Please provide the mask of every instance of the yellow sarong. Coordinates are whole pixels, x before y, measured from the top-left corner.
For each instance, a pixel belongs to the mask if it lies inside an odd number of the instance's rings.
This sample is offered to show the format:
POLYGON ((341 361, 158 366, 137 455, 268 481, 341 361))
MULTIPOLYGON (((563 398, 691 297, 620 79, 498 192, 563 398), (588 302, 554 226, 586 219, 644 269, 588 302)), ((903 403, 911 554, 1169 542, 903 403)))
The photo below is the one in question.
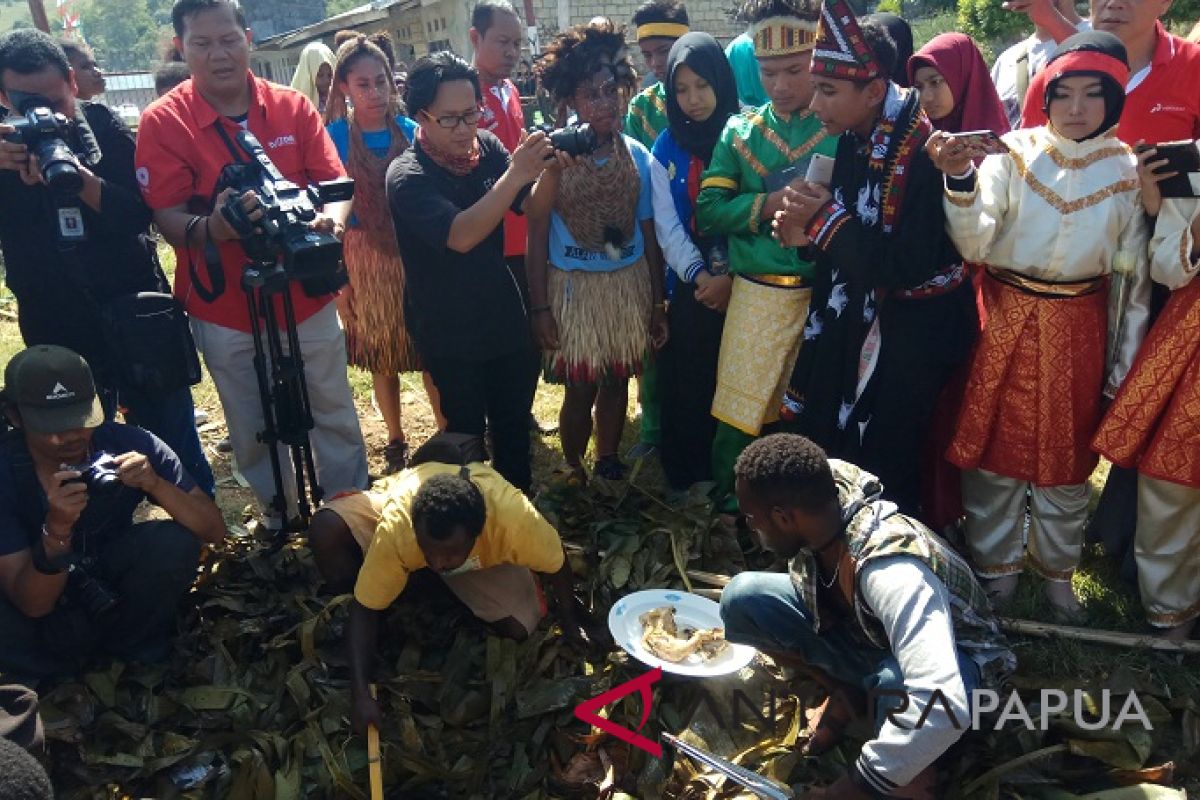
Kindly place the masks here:
POLYGON ((724 327, 718 364, 718 383, 711 411, 715 418, 749 435, 757 436, 764 425, 778 420, 782 398, 802 343, 804 325, 811 297, 811 288, 798 286, 776 287, 735 275, 724 327))

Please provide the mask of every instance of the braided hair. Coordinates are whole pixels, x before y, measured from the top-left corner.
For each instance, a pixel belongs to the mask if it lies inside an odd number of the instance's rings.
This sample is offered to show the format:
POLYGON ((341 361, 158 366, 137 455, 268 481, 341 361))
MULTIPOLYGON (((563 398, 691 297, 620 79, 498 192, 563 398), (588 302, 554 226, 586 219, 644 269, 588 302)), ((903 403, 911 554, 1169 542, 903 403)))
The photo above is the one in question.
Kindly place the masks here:
POLYGON ((391 77, 391 62, 387 55, 371 37, 363 34, 358 34, 351 38, 346 38, 337 50, 333 79, 324 115, 324 123, 328 123, 341 118, 348 118, 350 114, 343 87, 353 66, 362 58, 375 58, 383 65, 388 75, 390 89, 389 108, 389 118, 401 113, 402 104, 391 77))
POLYGON ((638 77, 631 60, 623 34, 610 19, 573 27, 555 36, 535 68, 543 86, 557 102, 569 101, 579 86, 589 80, 601 67, 610 66, 620 88, 632 94, 638 85, 638 77))

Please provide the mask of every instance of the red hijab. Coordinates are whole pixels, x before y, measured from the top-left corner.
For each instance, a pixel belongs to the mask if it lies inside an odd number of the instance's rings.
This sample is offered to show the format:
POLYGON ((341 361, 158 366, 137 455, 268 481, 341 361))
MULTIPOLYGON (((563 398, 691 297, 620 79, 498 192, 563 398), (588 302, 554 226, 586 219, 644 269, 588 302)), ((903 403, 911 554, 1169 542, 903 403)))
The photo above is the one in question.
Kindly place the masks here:
POLYGON ((908 73, 911 82, 917 69, 926 66, 934 68, 943 76, 954 98, 955 104, 953 111, 944 118, 932 121, 937 128, 951 133, 976 130, 990 130, 1002 135, 1010 130, 1009 122, 982 55, 971 38, 961 33, 950 32, 937 35, 908 60, 908 73))

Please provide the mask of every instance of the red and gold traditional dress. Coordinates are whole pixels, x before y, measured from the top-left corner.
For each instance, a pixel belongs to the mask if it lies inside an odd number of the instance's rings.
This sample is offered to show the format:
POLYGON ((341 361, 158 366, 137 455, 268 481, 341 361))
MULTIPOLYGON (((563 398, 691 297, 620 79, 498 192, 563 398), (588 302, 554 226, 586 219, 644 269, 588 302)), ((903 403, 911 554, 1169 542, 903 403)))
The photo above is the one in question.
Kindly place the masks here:
POLYGON ((1200 200, 1167 200, 1163 202, 1150 246, 1151 278, 1173 290, 1170 298, 1147 337, 1128 376, 1093 441, 1097 451, 1117 464, 1138 469, 1138 510, 1135 548, 1142 599, 1152 625, 1171 628, 1200 617, 1200 280, 1196 280, 1198 245, 1191 226, 1200 214, 1200 200))
POLYGON ((964 470, 963 491, 970 554, 978 574, 994 578, 1019 572, 1023 567, 1022 527, 1027 502, 1031 517, 1028 554, 1034 568, 1051 580, 1068 580, 1079 560, 1089 493, 1087 479, 1098 461, 1089 444, 1101 419, 1101 394, 1115 395, 1132 362, 1147 323, 1149 294, 1145 228, 1134 155, 1112 133, 1081 141, 1064 138, 1048 126, 1011 132, 1004 137, 1011 154, 988 157, 980 167, 974 191, 946 191, 945 206, 951 236, 965 260, 988 265, 983 289, 987 320, 972 362, 969 383, 948 458, 964 470))

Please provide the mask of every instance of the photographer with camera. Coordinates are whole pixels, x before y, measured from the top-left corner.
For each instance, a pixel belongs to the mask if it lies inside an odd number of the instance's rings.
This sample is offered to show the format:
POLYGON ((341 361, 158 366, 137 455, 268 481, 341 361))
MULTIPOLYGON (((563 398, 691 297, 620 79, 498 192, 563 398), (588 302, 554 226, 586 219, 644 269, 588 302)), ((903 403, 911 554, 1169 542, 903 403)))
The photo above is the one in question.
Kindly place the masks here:
POLYGON ((423 362, 438 389, 448 432, 483 436, 485 427, 491 432, 494 468, 509 482, 529 494, 532 480, 529 446, 529 421, 536 384, 538 358, 531 340, 527 312, 517 276, 505 259, 504 222, 506 211, 524 212, 531 185, 556 158, 550 137, 540 131, 522 137, 511 156, 496 136, 480 128, 482 95, 477 71, 452 53, 444 51, 418 60, 409 75, 406 105, 419 127, 414 145, 393 162, 386 173, 389 202, 406 271, 405 317, 423 362))
POLYGON ((22 29, 0 36, 0 101, 18 115, 0 123, 0 246, 3 250, 7 284, 17 299, 21 333, 26 345, 55 344, 80 352, 93 367, 105 409, 111 416, 119 405, 128 410, 127 418, 159 436, 175 451, 198 484, 211 496, 215 484, 196 432, 186 364, 197 362, 182 310, 170 297, 149 230, 152 214, 140 196, 135 175, 133 135, 108 106, 76 100, 74 74, 61 47, 49 35, 33 29, 22 29), (128 309, 154 302, 167 329, 140 326, 128 309))
POLYGON ((139 428, 105 421, 87 361, 67 348, 41 344, 18 353, 6 366, 2 399, 6 416, 14 428, 0 438, 0 642, 0 672, 32 679, 75 672, 89 656, 103 654, 127 661, 155 661, 166 657, 178 602, 193 583, 202 543, 220 543, 226 528, 216 504, 196 485, 173 452, 155 436, 139 428), (143 500, 151 500, 170 516, 169 520, 133 523, 134 511, 143 500))
MULTIPOLYGON (((177 248, 176 292, 192 317, 194 334, 219 393, 236 461, 265 511, 272 506, 279 489, 270 449, 258 438, 269 426, 255 363, 257 341, 242 281, 246 267, 263 264, 258 248, 264 228, 278 228, 270 206, 279 198, 262 193, 268 184, 262 158, 248 154, 245 133, 262 142, 261 154, 298 188, 344 177, 342 164, 313 104, 299 92, 256 77, 249 70, 250 32, 235 0, 176 0, 171 10, 176 44, 193 77, 148 107, 141 118, 136 159, 143 192, 165 237, 177 248), (254 172, 260 173, 256 189, 228 186, 228 167, 254 172)), ((333 301, 334 285, 314 286, 312 281, 291 280, 276 296, 275 306, 290 298, 313 426, 310 439, 321 486, 329 494, 367 486, 365 449, 347 377, 346 346, 333 301)), ((301 229, 337 246, 349 209, 349 202, 328 203, 301 229)), ((295 499, 294 464, 280 458, 289 510, 295 499)), ((266 528, 280 531, 288 521, 277 507, 266 514, 266 528)), ((268 231, 271 247, 280 240, 268 231)), ((294 226, 287 225, 284 232, 294 236, 294 226)))

